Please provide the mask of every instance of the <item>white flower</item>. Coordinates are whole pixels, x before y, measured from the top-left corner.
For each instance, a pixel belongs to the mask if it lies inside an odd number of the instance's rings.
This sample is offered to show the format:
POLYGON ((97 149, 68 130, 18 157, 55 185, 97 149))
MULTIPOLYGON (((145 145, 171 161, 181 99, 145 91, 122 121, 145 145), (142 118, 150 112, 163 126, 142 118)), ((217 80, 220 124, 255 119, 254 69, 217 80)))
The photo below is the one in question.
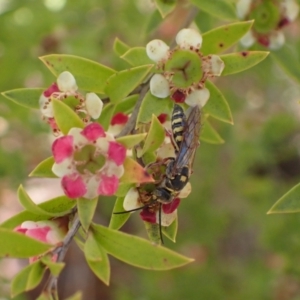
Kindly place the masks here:
POLYGON ((146 52, 149 58, 155 62, 158 62, 164 60, 168 58, 169 50, 169 46, 161 40, 156 39, 151 41, 146 45, 146 52))
POLYGON ((205 105, 208 100, 210 96, 210 93, 208 89, 206 88, 201 88, 203 89, 198 89, 193 91, 192 93, 188 95, 185 101, 188 105, 193 107, 198 105, 201 108, 205 105))
POLYGON ((285 37, 282 31, 273 31, 269 36, 269 48, 273 50, 274 50, 278 49, 282 47, 285 41, 285 37))
POLYGON ((64 71, 58 76, 57 80, 57 84, 60 91, 65 92, 74 92, 78 89, 75 78, 74 77, 70 72, 66 71, 64 71))
POLYGON ((299 13, 299 4, 294 0, 283 0, 281 4, 281 6, 285 15, 290 22, 294 21, 297 17, 299 13))
POLYGON ((255 43, 256 39, 252 31, 251 30, 249 31, 240 39, 240 43, 245 47, 247 48, 251 46, 255 43))
POLYGON ((250 11, 251 3, 252 5, 252 0, 239 0, 236 5, 236 12, 239 19, 245 19, 245 18, 250 11))
POLYGON ((168 81, 163 75, 159 74, 154 74, 150 81, 150 90, 152 94, 153 95, 159 98, 165 98, 170 95, 169 83, 168 81))
POLYGON ((103 105, 103 103, 101 99, 94 93, 87 93, 86 96, 86 108, 88 113, 93 119, 97 119, 99 118, 102 111, 103 105))
POLYGON ((178 44, 180 48, 184 49, 188 49, 191 47, 193 47, 197 49, 200 49, 202 44, 202 38, 201 34, 197 31, 193 29, 187 28, 188 29, 184 29, 180 30, 176 36, 176 43, 178 44))

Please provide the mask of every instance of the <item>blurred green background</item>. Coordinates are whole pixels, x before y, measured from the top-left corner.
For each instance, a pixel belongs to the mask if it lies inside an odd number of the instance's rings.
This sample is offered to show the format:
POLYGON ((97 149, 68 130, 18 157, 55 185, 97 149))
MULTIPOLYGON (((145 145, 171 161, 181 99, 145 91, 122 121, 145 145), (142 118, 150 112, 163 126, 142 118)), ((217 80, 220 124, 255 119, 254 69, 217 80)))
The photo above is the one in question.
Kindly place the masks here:
MULTIPOLYGON (((266 215, 271 206, 286 192, 300 181, 300 105, 300 85, 290 79, 274 62, 271 56, 249 71, 218 79, 216 84, 226 97, 232 109, 235 126, 217 122, 212 122, 226 142, 220 146, 202 143, 197 154, 192 181, 193 190, 190 196, 182 201, 179 211, 179 227, 176 245, 166 240, 166 246, 187 256, 195 258, 195 262, 179 269, 165 272, 155 272, 140 270, 111 258, 112 271, 110 288, 105 286, 93 276, 86 265, 83 256, 75 245, 70 250, 67 260, 68 264, 61 277, 59 284, 60 294, 63 300, 81 288, 84 292, 84 299, 126 300, 207 299, 259 299, 292 300, 300 299, 300 214, 266 215)), ((159 20, 151 5, 151 1, 141 0, 97 0, 78 1, 56 0, 32 1, 0 0, 0 91, 24 87, 47 87, 55 80, 37 57, 53 53, 73 54, 97 61, 116 69, 125 68, 125 64, 112 53, 113 40, 118 37, 131 46, 143 46, 154 37, 170 41, 187 14, 184 5, 153 32, 150 28, 159 20)), ((27 175, 39 162, 50 155, 49 131, 38 112, 19 107, 0 96, 0 211, 16 205, 13 201, 8 203, 15 196, 18 184, 27 182, 27 175)), ((285 29, 287 41, 296 53, 300 52, 300 26, 299 21, 285 29)), ((99 202, 97 221, 103 224, 108 224, 113 204, 113 199, 105 198, 99 202)), ((146 237, 145 229, 139 216, 135 213, 122 230, 146 237)), ((0 268, 0 299, 10 299, 7 282, 10 265, 1 263, 0 268)), ((201 12, 196 22, 203 31, 224 23, 201 12)), ((37 292, 32 292, 17 299, 36 299, 37 292)))

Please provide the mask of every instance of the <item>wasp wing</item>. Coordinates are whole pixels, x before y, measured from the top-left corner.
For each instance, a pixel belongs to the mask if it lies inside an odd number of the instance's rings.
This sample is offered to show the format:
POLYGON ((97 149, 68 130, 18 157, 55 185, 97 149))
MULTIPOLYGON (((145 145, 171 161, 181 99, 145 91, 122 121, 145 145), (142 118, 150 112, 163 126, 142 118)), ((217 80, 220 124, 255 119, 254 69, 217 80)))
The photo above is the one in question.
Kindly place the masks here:
POLYGON ((200 126, 200 110, 198 106, 192 108, 190 113, 186 121, 183 133, 183 137, 178 154, 175 160, 173 172, 177 173, 180 170, 185 166, 192 168, 195 156, 196 150, 199 144, 200 126))

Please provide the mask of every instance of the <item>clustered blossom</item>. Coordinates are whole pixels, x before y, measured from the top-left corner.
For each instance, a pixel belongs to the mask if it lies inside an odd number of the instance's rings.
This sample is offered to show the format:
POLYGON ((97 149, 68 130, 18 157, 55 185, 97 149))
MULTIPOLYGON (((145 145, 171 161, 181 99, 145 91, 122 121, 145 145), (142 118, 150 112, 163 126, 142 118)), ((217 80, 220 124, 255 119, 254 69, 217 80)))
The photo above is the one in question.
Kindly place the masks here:
POLYGON ((126 211, 130 211, 134 210, 141 209, 140 216, 142 220, 151 223, 156 223, 162 226, 170 226, 177 217, 177 209, 180 203, 180 198, 185 198, 189 195, 191 191, 191 187, 189 182, 169 204, 161 204, 161 212, 159 212, 160 207, 160 203, 157 201, 149 205, 151 201, 151 197, 147 199, 146 203, 144 197, 140 195, 144 192, 139 188, 134 187, 129 190, 124 198, 123 207, 126 211), (161 214, 161 217, 158 215, 161 214))
POLYGON ((239 0, 236 5, 237 17, 243 20, 256 19, 252 29, 240 40, 241 44, 245 47, 250 47, 256 42, 270 49, 275 50, 283 46, 285 38, 282 28, 294 21, 297 17, 299 13, 299 5, 296 0, 278 0, 274 1, 268 0, 263 1, 261 0, 239 0))
POLYGON ((220 76, 225 66, 223 61, 216 55, 203 56, 200 51, 202 44, 202 37, 200 33, 192 29, 182 29, 176 36, 177 47, 172 50, 162 41, 157 39, 149 42, 146 46, 146 51, 149 58, 157 64, 158 73, 153 76, 150 81, 150 90, 153 95, 159 98, 165 98, 169 96, 177 103, 182 103, 184 102, 190 106, 195 106, 204 107, 210 96, 210 92, 205 86, 205 82, 208 77, 220 76), (180 86, 178 79, 178 75, 181 71, 189 82, 180 86), (194 53, 194 57, 190 56, 194 53))
MULTIPOLYGON (((14 231, 21 233, 27 236, 40 241, 46 243, 53 245, 57 244, 63 240, 67 232, 67 227, 68 223, 65 218, 59 218, 54 220, 48 220, 33 222, 35 221, 26 221, 21 224, 14 229, 14 231)), ((32 263, 38 259, 38 257, 33 257, 28 260, 32 263)), ((55 262, 56 258, 54 255, 53 259, 55 262)))
POLYGON ((101 113, 103 107, 103 103, 101 99, 94 93, 87 93, 85 97, 78 92, 78 88, 74 77, 69 71, 64 71, 57 77, 57 81, 44 91, 40 97, 39 102, 41 112, 43 116, 50 125, 54 131, 58 130, 54 117, 54 114, 51 100, 54 99, 65 101, 83 120, 86 124, 91 119, 98 119, 101 113), (70 102, 66 100, 71 99, 70 102))
POLYGON ((55 162, 52 168, 53 173, 62 179, 61 183, 64 191, 67 196, 71 198, 83 197, 91 200, 99 195, 113 195, 117 191, 119 183, 119 178, 123 175, 124 171, 123 163, 126 157, 126 148, 115 140, 114 136, 104 131, 100 124, 96 123, 91 123, 83 129, 79 128, 73 128, 69 131, 68 135, 57 138, 52 145, 52 150, 55 162))

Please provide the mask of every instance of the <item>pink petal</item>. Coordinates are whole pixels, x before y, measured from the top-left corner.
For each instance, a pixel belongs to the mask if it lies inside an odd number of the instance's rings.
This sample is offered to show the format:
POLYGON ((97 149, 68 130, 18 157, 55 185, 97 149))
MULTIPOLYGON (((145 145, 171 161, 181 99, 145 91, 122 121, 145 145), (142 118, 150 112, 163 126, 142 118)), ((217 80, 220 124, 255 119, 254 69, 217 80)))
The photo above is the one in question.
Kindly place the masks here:
POLYGON ((115 125, 126 124, 129 118, 128 115, 127 115, 123 113, 119 112, 120 113, 115 114, 112 119, 110 123, 111 125, 115 125))
POLYGON ((76 198, 81 197, 86 193, 87 189, 83 180, 79 175, 75 174, 67 176, 69 175, 63 177, 61 182, 62 186, 63 189, 66 195, 70 198, 76 198))
POLYGON ((156 214, 155 212, 151 212, 147 209, 149 208, 144 208, 140 213, 140 215, 143 221, 145 221, 151 223, 156 223, 156 214))
POLYGON ((52 229, 48 226, 40 228, 37 228, 31 229, 26 232, 26 236, 28 236, 40 241, 47 243, 47 236, 48 232, 52 229))
POLYGON ((165 204, 162 205, 162 209, 165 214, 170 214, 176 210, 180 203, 180 199, 179 198, 175 198, 171 203, 165 204))
POLYGON ((57 83, 53 83, 48 89, 43 92, 43 93, 45 97, 49 97, 55 92, 60 92, 59 88, 58 87, 57 83))
POLYGON ((118 188, 119 184, 119 179, 114 175, 110 177, 105 175, 103 175, 101 179, 102 179, 99 186, 98 187, 98 194, 110 196, 115 194, 118 188))
POLYGON ((69 135, 61 137, 57 139, 56 139, 52 145, 52 152, 56 163, 60 163, 64 160, 69 157, 73 154, 73 137, 69 135))
POLYGON ((82 135, 86 137, 89 141, 93 141, 99 138, 100 137, 104 137, 106 136, 105 132, 103 128, 100 124, 96 123, 92 123, 88 125, 81 131, 81 133, 82 135))
POLYGON ((110 159, 114 161, 117 166, 122 165, 126 157, 126 149, 124 146, 117 142, 109 142, 108 157, 110 159))
POLYGON ((16 228, 15 227, 13 231, 18 232, 24 234, 25 234, 28 229, 26 228, 22 228, 21 225, 18 225, 16 228))

